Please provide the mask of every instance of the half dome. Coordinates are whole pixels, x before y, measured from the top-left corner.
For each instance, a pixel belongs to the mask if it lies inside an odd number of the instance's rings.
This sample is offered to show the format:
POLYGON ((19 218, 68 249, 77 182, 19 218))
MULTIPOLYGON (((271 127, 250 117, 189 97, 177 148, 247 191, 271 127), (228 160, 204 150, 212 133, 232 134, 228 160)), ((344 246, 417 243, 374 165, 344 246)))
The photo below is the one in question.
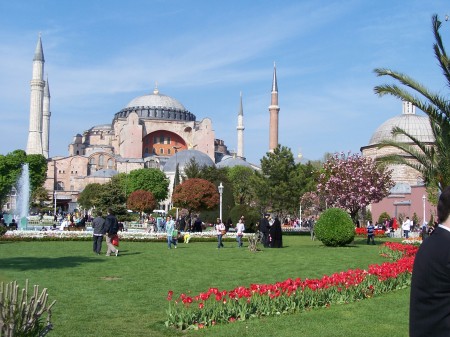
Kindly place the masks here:
POLYGON ((177 164, 179 165, 179 171, 183 171, 185 167, 190 163, 191 158, 194 158, 197 163, 200 167, 205 166, 211 167, 215 165, 212 159, 206 154, 200 151, 191 149, 192 150, 185 150, 177 152, 177 153, 169 158, 164 165, 163 171, 167 173, 170 172, 175 172, 177 164))
POLYGON ((226 167, 231 168, 237 166, 242 166, 246 167, 253 168, 252 165, 243 159, 239 157, 225 156, 224 156, 221 161, 216 164, 217 168, 224 168, 226 167))

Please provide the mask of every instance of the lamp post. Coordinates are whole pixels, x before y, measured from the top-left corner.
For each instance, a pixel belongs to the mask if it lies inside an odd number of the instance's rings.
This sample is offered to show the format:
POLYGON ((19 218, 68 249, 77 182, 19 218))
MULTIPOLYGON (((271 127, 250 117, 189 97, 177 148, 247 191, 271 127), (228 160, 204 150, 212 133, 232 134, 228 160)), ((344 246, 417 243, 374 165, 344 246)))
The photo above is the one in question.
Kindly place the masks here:
POLYGON ((57 199, 57 193, 55 189, 54 194, 54 216, 56 215, 57 199))
POLYGON ((129 160, 126 160, 125 163, 125 169, 126 167, 125 174, 126 174, 125 179, 125 189, 124 193, 125 195, 125 199, 127 198, 128 176, 128 164, 129 160))
POLYGON ((426 211, 425 207, 426 207, 425 205, 426 201, 426 197, 424 194, 422 198, 423 202, 423 223, 426 223, 426 211))
POLYGON ((219 219, 220 217, 221 221, 223 221, 222 216, 222 198, 224 187, 222 184, 222 182, 220 182, 220 185, 218 187, 220 198, 219 215, 219 219))

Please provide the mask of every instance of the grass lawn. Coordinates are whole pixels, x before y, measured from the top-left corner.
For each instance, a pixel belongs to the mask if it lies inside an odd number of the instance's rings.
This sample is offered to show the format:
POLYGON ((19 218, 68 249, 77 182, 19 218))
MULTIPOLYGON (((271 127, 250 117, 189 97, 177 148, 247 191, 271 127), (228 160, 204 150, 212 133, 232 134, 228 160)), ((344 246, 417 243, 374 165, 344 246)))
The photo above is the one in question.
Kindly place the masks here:
MULTIPOLYGON (((364 239, 358 239, 351 247, 337 248, 326 248, 317 241, 312 242, 308 236, 283 236, 284 249, 265 249, 261 252, 251 253, 246 248, 238 249, 236 242, 225 242, 225 248, 218 250, 216 242, 179 244, 178 249, 168 250, 165 243, 151 243, 121 242, 119 257, 98 256, 92 253, 92 242, 0 242, 0 281, 17 280, 22 287, 28 278, 31 285, 36 284, 47 288, 51 300, 58 300, 53 310, 54 330, 48 336, 80 337, 125 336, 184 336, 187 332, 179 332, 164 326, 168 304, 166 298, 168 290, 173 290, 176 297, 182 292, 191 291, 194 295, 211 287, 228 290, 240 285, 247 286, 251 283, 272 283, 290 278, 318 278, 324 275, 355 268, 366 268, 369 264, 385 262, 379 255, 379 247, 365 244, 364 239)), ((257 319, 212 327, 204 330, 188 332, 187 335, 211 336, 408 336, 409 288, 359 302, 309 311, 291 315, 257 319)), ((102 249, 106 253, 106 243, 102 249)))

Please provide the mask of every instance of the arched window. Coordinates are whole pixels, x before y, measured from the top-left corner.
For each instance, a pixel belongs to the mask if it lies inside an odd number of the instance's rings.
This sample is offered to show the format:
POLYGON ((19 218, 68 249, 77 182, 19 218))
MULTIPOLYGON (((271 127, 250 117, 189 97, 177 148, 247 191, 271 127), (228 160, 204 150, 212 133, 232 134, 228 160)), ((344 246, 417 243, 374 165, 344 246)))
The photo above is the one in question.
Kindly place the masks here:
POLYGON ((107 163, 107 168, 109 169, 113 169, 113 160, 111 159, 109 159, 107 163))
POLYGON ((147 162, 146 165, 147 168, 158 168, 159 166, 158 162, 154 160, 151 160, 147 162))
POLYGON ((100 168, 102 168, 104 164, 104 157, 103 155, 99 155, 98 160, 98 164, 100 168))
POLYGON ((56 190, 60 191, 64 191, 64 183, 62 181, 58 181, 56 186, 56 190))
POLYGON ((167 149, 167 154, 171 155, 169 154, 171 154, 171 149, 167 149))
POLYGON ((91 173, 96 171, 96 169, 95 158, 93 157, 92 156, 89 160, 88 168, 87 172, 89 176, 91 173))
POLYGON ((162 147, 160 150, 160 154, 164 154, 164 149, 162 147))

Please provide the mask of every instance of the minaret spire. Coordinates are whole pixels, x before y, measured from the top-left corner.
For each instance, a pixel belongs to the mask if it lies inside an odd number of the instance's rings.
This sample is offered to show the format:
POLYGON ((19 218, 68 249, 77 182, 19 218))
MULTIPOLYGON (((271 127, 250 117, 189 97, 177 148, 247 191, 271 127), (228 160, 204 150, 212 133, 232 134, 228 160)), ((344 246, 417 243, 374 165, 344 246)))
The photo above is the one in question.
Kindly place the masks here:
POLYGON ((237 134, 237 156, 243 158, 244 158, 244 138, 243 134, 245 129, 243 121, 243 110, 242 95, 242 91, 240 94, 240 107, 238 115, 237 134))
POLYGON ((40 34, 39 36, 33 60, 33 63, 31 84, 30 107, 29 130, 26 154, 43 154, 42 141, 42 131, 43 109, 43 96, 45 83, 43 79, 44 69, 44 56, 40 34))
POLYGON ((278 88, 277 84, 276 65, 274 61, 273 79, 272 83, 271 100, 271 104, 269 107, 270 118, 269 131, 269 151, 273 151, 278 145, 278 117, 280 109, 278 105, 278 88))
POLYGON ((50 123, 50 119, 51 115, 50 108, 50 92, 49 88, 48 75, 47 78, 45 82, 44 90, 43 103, 43 111, 42 134, 42 142, 43 154, 48 160, 49 156, 49 145, 50 123))

